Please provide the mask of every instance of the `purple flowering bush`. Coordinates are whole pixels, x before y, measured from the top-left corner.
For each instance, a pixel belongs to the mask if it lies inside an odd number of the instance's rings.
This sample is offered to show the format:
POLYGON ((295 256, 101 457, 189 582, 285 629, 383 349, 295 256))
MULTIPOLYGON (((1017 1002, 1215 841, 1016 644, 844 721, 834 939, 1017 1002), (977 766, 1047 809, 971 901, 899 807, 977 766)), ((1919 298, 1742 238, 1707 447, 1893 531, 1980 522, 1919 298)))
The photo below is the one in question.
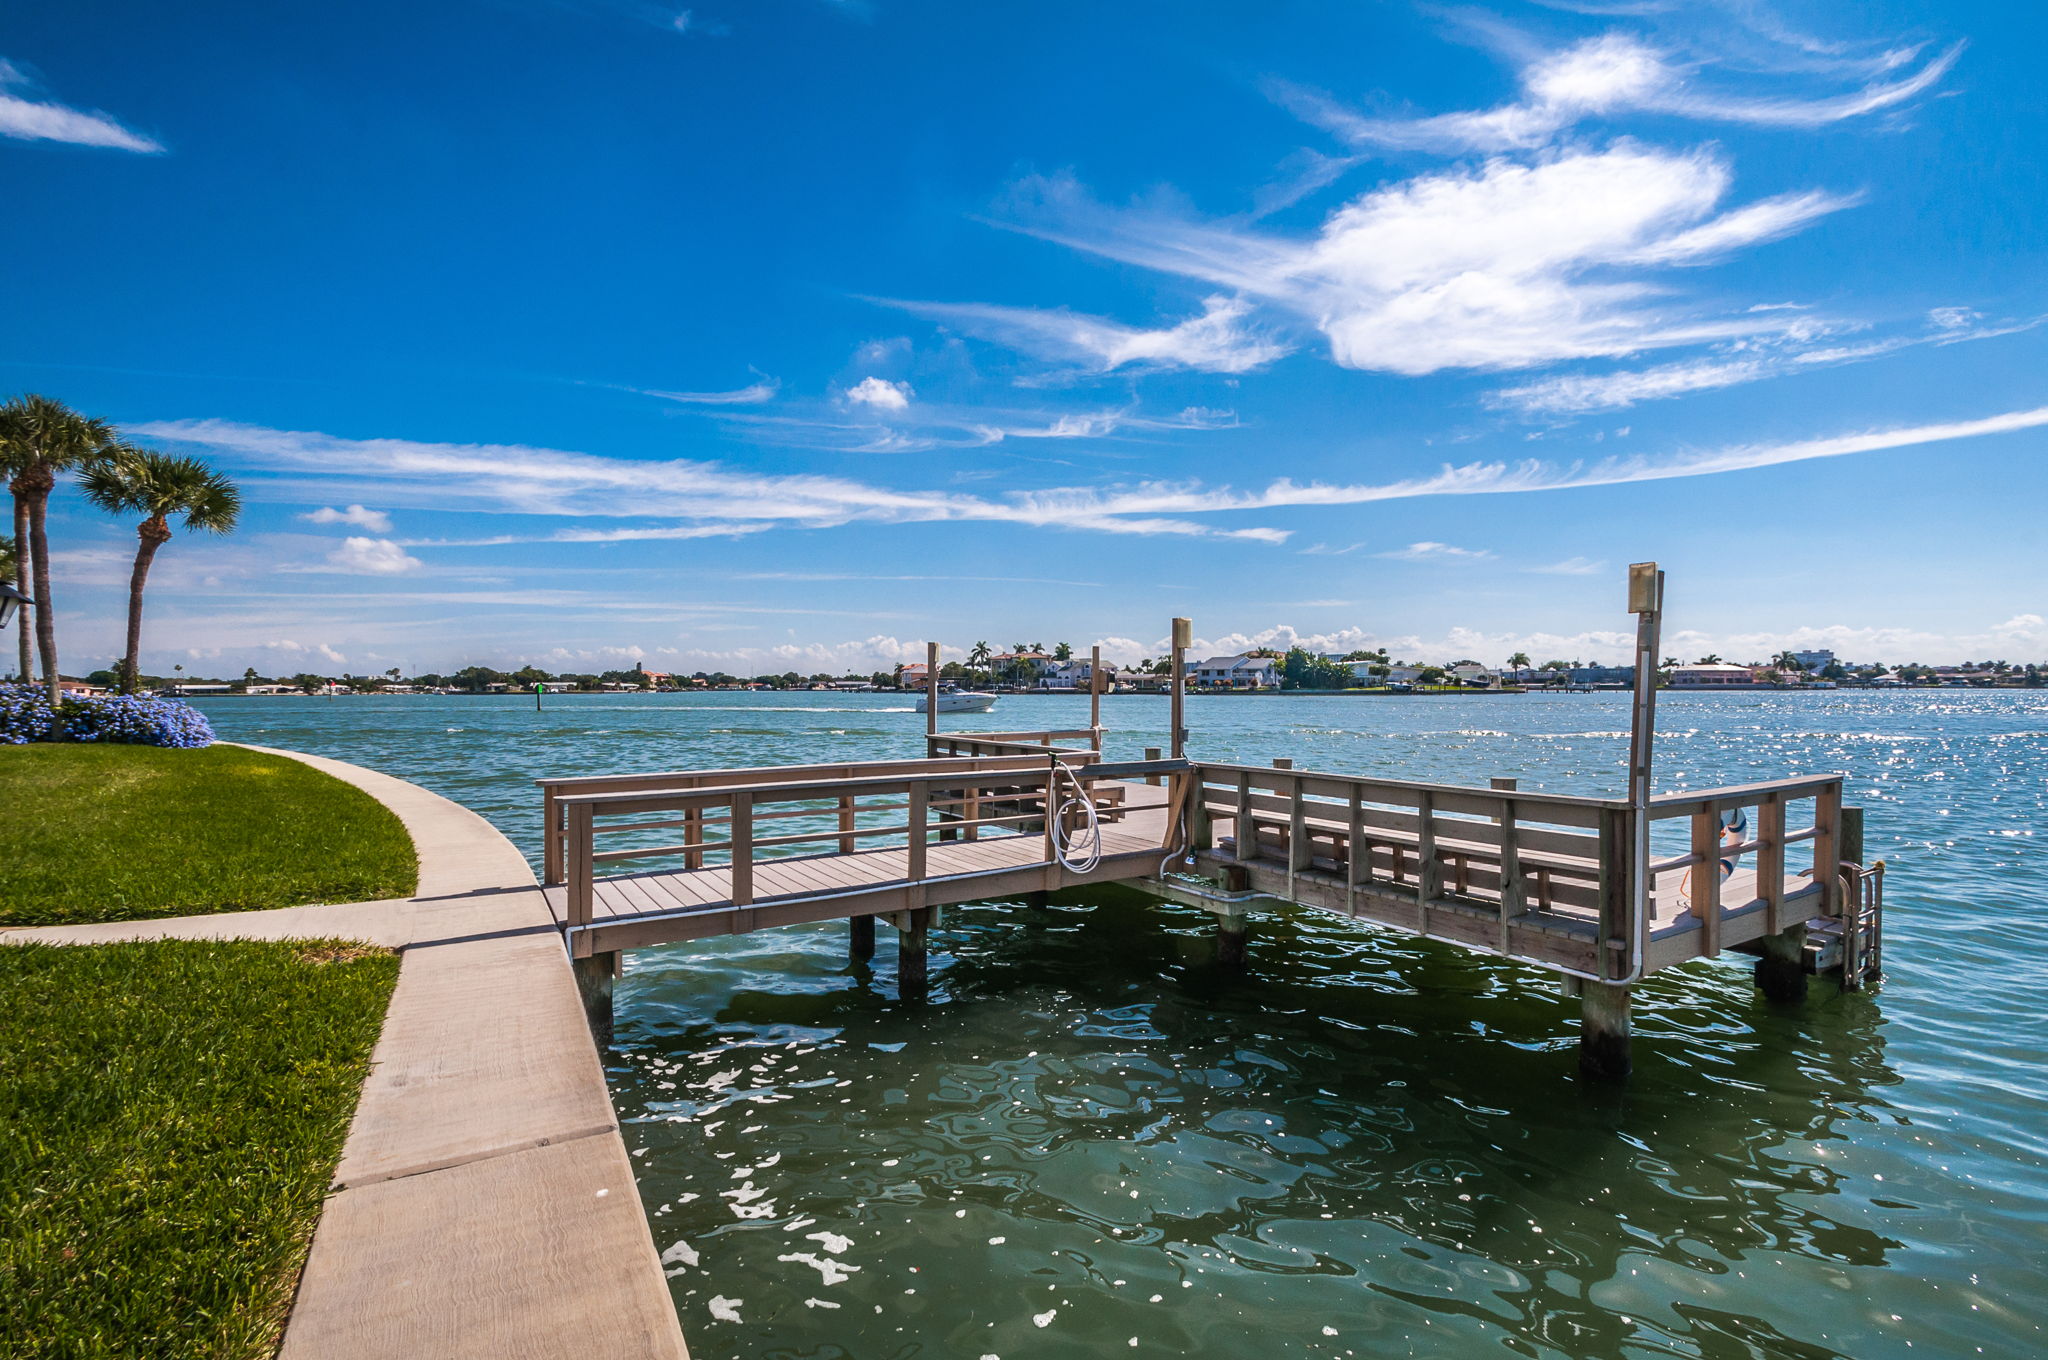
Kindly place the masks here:
MULTIPOLYGON (((210 745, 216 737, 207 719, 195 709, 177 700, 124 696, 66 697, 59 708, 66 741, 133 744, 175 748, 196 748, 210 745)), ((0 684, 0 744, 23 744, 50 739, 51 715, 47 692, 40 687, 0 684)))

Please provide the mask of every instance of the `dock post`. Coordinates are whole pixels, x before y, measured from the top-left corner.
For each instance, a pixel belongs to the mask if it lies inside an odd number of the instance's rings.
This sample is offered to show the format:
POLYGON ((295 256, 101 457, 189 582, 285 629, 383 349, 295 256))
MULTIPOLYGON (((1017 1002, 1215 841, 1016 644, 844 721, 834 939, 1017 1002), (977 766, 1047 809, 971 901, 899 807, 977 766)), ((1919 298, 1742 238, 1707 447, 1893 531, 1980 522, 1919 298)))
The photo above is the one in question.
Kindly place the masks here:
POLYGON ((1757 941, 1759 956, 1754 972, 1755 984, 1769 1001, 1795 1003, 1804 1000, 1807 991, 1806 950, 1808 927, 1802 922, 1789 926, 1777 934, 1764 936, 1757 941))
POLYGON ((1619 1080, 1627 1078, 1632 1070, 1631 1047, 1631 988, 1589 982, 1582 989, 1581 1030, 1579 1064, 1582 1075, 1601 1080, 1619 1080))
POLYGON ((609 1046, 613 1033, 613 997, 615 980, 623 972, 623 958, 620 952, 612 951, 572 960, 572 970, 589 1026, 600 1047, 609 1046))
POLYGON ((1246 961, 1248 933, 1248 914, 1241 906, 1217 913, 1217 963, 1227 968, 1242 968, 1246 961))
POLYGON ((863 963, 872 959, 875 949, 875 918, 871 915, 857 915, 849 918, 849 955, 852 962, 863 963))
POLYGON ((926 680, 928 757, 932 740, 938 734, 939 655, 940 648, 937 642, 927 642, 926 647, 927 651, 926 680))
POLYGON ((1864 865, 1864 811, 1861 807, 1844 805, 1838 809, 1837 854, 1839 860, 1860 866, 1864 865))
POLYGON ((924 1000, 928 987, 928 959, 927 936, 932 913, 930 908, 917 908, 904 913, 908 926, 899 930, 899 965, 898 970, 899 1000, 924 1000))
POLYGON ((1171 757, 1176 760, 1184 758, 1186 737, 1185 718, 1185 657, 1187 648, 1191 645, 1191 621, 1185 618, 1174 618, 1171 623, 1170 650, 1170 723, 1169 746, 1171 757))

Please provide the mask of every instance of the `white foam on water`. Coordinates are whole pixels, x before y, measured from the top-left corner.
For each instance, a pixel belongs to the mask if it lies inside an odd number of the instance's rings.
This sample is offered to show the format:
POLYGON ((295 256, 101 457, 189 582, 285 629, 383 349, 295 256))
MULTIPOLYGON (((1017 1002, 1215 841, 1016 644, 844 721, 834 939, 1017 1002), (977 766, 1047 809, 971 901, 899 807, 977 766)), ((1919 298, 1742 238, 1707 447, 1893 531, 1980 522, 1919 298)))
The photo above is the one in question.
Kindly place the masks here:
POLYGON ((805 1240, 816 1241, 821 1243, 826 1253, 832 1256, 843 1256, 851 1247, 854 1239, 827 1230, 807 1235, 805 1240))
POLYGON ((714 1320, 738 1323, 743 1321, 739 1309, 745 1300, 737 1299, 729 1299, 722 1296, 715 1296, 709 1301, 708 1308, 714 1320))

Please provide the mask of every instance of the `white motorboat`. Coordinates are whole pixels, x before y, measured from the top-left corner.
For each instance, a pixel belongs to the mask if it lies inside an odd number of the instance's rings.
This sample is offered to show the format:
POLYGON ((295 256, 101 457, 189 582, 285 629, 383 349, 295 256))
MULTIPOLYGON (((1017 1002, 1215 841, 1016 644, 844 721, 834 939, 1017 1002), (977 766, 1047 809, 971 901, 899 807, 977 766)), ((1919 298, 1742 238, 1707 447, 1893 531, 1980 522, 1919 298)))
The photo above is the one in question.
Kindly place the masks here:
MULTIPOLYGON (((992 694, 961 690, 952 686, 941 686, 936 696, 936 712, 940 714, 973 713, 987 712, 995 705, 998 696, 992 694)), ((930 695, 920 694, 915 707, 915 712, 926 713, 931 711, 930 695)))

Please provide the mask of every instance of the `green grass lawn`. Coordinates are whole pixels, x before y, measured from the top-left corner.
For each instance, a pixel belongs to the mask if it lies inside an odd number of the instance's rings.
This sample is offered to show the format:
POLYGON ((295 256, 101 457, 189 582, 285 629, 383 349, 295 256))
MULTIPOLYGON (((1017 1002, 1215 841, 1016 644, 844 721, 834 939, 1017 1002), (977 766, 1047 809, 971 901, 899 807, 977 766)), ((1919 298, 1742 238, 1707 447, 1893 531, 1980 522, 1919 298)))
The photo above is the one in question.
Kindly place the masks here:
POLYGON ((163 941, 69 948, 34 945, 0 947, 0 1350, 13 1360, 114 1356, 246 1360, 273 1354, 398 971, 397 956, 362 945, 163 941))
POLYGON ((98 744, 36 744, 0 750, 0 926, 110 921, 409 896, 416 888, 417 864, 411 841, 398 819, 368 794, 297 761, 225 745, 189 750, 98 744))

